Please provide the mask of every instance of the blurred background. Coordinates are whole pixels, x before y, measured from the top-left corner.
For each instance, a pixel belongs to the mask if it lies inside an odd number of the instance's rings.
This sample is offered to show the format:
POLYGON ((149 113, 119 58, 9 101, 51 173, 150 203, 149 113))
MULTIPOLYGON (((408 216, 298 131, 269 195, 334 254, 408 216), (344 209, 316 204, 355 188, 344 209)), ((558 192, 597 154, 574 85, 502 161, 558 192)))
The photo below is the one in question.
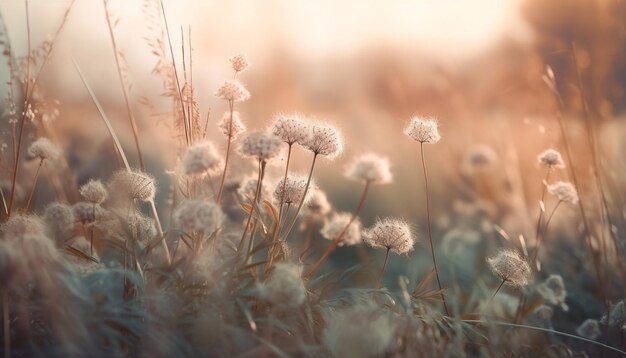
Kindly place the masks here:
MULTIPOLYGON (((592 153, 588 138, 594 138, 600 175, 607 192, 609 213, 615 231, 624 227, 625 155, 624 87, 626 83, 625 40, 626 5, 623 0, 544 0, 288 1, 163 1, 175 59, 182 77, 183 47, 189 64, 189 41, 194 86, 202 118, 210 110, 209 135, 222 149, 226 143, 214 125, 228 106, 213 95, 223 79, 233 76, 227 58, 243 51, 253 65, 239 77, 251 91, 251 99, 236 106, 248 128, 266 128, 274 114, 297 112, 329 121, 343 130, 346 152, 334 162, 321 162, 315 174, 337 210, 353 211, 362 188, 339 175, 354 155, 373 151, 391 159, 395 182, 373 189, 360 219, 368 227, 376 216, 401 216, 415 224, 419 235, 425 234, 423 185, 418 146, 401 133, 412 114, 438 117, 443 140, 426 148, 436 233, 452 253, 462 247, 450 233, 454 227, 477 232, 478 237, 500 240, 532 239, 545 170, 537 165, 537 154, 550 147, 565 152, 557 117, 561 115, 571 148, 571 158, 580 179, 578 186, 592 219, 600 217, 598 195, 591 171, 592 153), (549 85, 551 73, 562 101, 560 105, 549 85)), ((107 177, 117 164, 108 134, 71 61, 77 61, 118 132, 133 164, 137 164, 102 1, 76 0, 36 90, 40 111, 37 119, 66 150, 68 163, 81 183, 91 176, 107 177)), ((163 76, 154 71, 162 57, 149 44, 165 40, 159 1, 111 0, 108 5, 130 92, 132 106, 138 119, 148 170, 158 175, 164 189, 168 186, 164 170, 172 169, 178 152, 171 114, 172 99, 162 95, 166 90, 163 76)), ((32 48, 53 37, 70 3, 64 0, 29 0, 32 48)), ((27 50, 24 1, 0 0, 5 39, 10 39, 13 56, 23 57, 27 50)), ((577 229, 577 207, 563 208, 553 221, 564 233, 577 229)), ((415 275, 414 265, 427 267, 429 260, 398 260, 397 271, 415 275)), ((311 156, 300 149, 296 152, 294 169, 305 172, 311 156)), ((253 164, 238 159, 234 167, 252 173, 253 164)), ((554 171, 551 180, 569 179, 570 170, 554 171)), ((0 67, 2 86, 9 80, 8 66, 0 67)), ((415 254, 426 255, 427 244, 423 241, 415 254)), ((278 164, 269 170, 277 177, 283 168, 278 164)), ((11 126, 3 122, 6 139, 11 126)), ((9 87, 3 86, 0 91, 5 98, 9 87)))

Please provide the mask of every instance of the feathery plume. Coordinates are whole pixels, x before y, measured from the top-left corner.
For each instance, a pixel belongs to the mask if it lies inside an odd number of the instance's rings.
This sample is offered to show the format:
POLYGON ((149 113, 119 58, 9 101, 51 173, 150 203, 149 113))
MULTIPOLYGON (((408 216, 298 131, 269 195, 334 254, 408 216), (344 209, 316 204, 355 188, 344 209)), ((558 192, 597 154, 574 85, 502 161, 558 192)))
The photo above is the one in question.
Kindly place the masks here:
POLYGON ((315 124, 310 127, 309 135, 302 145, 317 155, 323 155, 331 159, 333 159, 339 155, 343 149, 343 144, 339 130, 332 126, 327 124, 315 124))
POLYGON ((233 139, 235 139, 239 134, 243 133, 246 129, 245 125, 240 118, 238 111, 233 111, 232 116, 232 125, 231 122, 231 114, 228 112, 225 113, 218 125, 219 128, 224 135, 233 139))
POLYGON ((175 223, 182 231, 190 235, 196 233, 200 233, 205 235, 209 235, 223 225, 224 215, 219 206, 215 203, 210 201, 196 200, 189 200, 182 203, 174 210, 173 217, 175 223))
POLYGON ((390 218, 378 218, 372 227, 363 232, 364 242, 370 246, 376 248, 382 248, 387 249, 400 255, 410 252, 413 248, 415 242, 410 225, 406 221, 390 218))
POLYGON ((82 202, 78 202, 73 205, 72 209, 75 220, 83 224, 90 223, 95 221, 105 214, 105 209, 98 204, 96 204, 94 209, 94 203, 82 202))
POLYGON ((576 204, 579 200, 578 194, 576 189, 572 184, 568 182, 559 181, 553 184, 547 186, 548 192, 549 192, 557 197, 559 201, 568 202, 572 204, 576 204))
MULTIPOLYGON (((307 181, 307 177, 302 175, 290 174, 286 179, 286 181, 282 178, 275 186, 274 197, 277 203, 281 202, 288 204, 299 203, 305 191, 307 181)), ((309 191, 308 189, 304 200, 305 204, 309 202, 313 194, 315 185, 311 182, 309 191)))
POLYGON ((225 80, 214 95, 224 100, 236 102, 240 102, 248 100, 250 98, 250 94, 243 84, 236 80, 225 80))
POLYGON ((302 117, 295 115, 285 115, 282 114, 275 116, 271 131, 274 135, 278 136, 282 141, 290 145, 297 143, 303 145, 309 136, 309 126, 302 117))
POLYGON ((389 159, 371 153, 356 157, 348 166, 345 173, 346 177, 353 180, 359 181, 363 180, 367 182, 382 184, 386 184, 392 182, 392 175, 390 168, 389 159))
POLYGON ((61 244, 66 240, 71 238, 74 229, 75 221, 74 214, 71 206, 63 203, 56 202, 51 204, 45 209, 44 216, 44 220, 46 224, 48 235, 55 240, 57 244, 61 244))
POLYGON ((45 226, 42 220, 38 216, 32 215, 14 215, 9 218, 9 220, 0 226, 0 230, 4 235, 5 239, 10 240, 17 240, 28 235, 44 235, 45 231, 45 226))
POLYGON ((410 119, 409 123, 404 130, 404 132, 407 136, 416 141, 422 143, 426 143, 433 144, 438 142, 441 138, 441 137, 438 131, 438 124, 435 119, 427 118, 422 118, 415 116, 410 119))
POLYGON ((87 183, 81 186, 79 190, 80 195, 88 202, 95 204, 100 204, 104 202, 108 194, 107 190, 101 181, 99 180, 90 179, 87 183))
POLYGON ((180 164, 180 170, 183 175, 192 176, 200 176, 221 170, 222 166, 222 159, 215 147, 212 143, 207 141, 188 147, 184 155, 180 164))
POLYGON ((37 158, 41 160, 50 160, 55 161, 61 154, 61 149, 57 145, 53 143, 47 138, 41 137, 34 141, 30 146, 27 152, 30 157, 37 158))
POLYGON ((553 149, 548 149, 538 155, 537 159, 539 163, 549 168, 564 168, 565 166, 564 162, 560 153, 553 149))
POLYGON ((259 286, 259 295, 262 299, 271 303, 277 308, 296 308, 302 305, 306 300, 306 289, 302 277, 302 266, 291 263, 285 262, 280 262, 275 264, 267 283, 259 286))
MULTIPOLYGON (((331 218, 324 226, 321 231, 321 233, 326 239, 333 240, 338 237, 350 221, 352 215, 345 212, 335 213, 331 218)), ((358 218, 357 218, 346 231, 338 245, 339 246, 349 246, 357 244, 361 242, 361 224, 358 218)))
POLYGON ((245 54, 241 53, 233 56, 229 58, 229 62, 231 63, 233 70, 237 73, 245 71, 249 66, 249 63, 247 58, 245 54))
POLYGON ((502 249, 492 256, 487 258, 487 262, 494 274, 504 281, 508 286, 515 287, 523 287, 528 285, 532 277, 532 272, 530 266, 527 261, 517 250, 511 249, 502 249))
POLYGON ((279 154, 282 141, 278 137, 273 134, 265 132, 252 132, 244 139, 241 145, 240 150, 243 155, 246 156, 255 158, 260 161, 267 161, 275 157, 279 154))
POLYGON ((128 171, 122 170, 113 174, 110 186, 115 193, 131 199, 135 199, 146 202, 152 201, 155 197, 156 191, 155 181, 153 177, 146 173, 137 171, 128 171))

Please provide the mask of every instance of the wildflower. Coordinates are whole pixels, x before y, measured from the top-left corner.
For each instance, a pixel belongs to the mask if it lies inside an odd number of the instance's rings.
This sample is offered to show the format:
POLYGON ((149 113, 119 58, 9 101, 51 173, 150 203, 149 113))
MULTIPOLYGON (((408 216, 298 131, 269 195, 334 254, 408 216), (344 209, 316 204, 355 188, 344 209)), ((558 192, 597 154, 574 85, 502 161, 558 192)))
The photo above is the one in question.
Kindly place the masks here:
POLYGON ((548 149, 538 155, 537 159, 539 163, 549 168, 564 168, 565 166, 564 162, 560 153, 553 149, 548 149))
POLYGON ((233 70, 237 73, 245 71, 249 66, 249 63, 247 58, 245 54, 238 54, 229 58, 229 62, 231 63, 233 70))
POLYGON ((74 228, 75 220, 72 208, 66 204, 57 202, 51 204, 45 209, 44 218, 49 236, 55 239, 59 243, 71 238, 74 228))
POLYGON ((526 259, 520 255, 518 251, 511 249, 503 249, 487 259, 487 262, 494 273, 497 276, 508 285, 514 287, 522 287, 528 285, 530 282, 532 275, 531 269, 526 259))
MULTIPOLYGON (((250 175, 243 179, 238 189, 237 188, 237 193, 242 201, 245 202, 254 198, 256 193, 257 185, 257 175, 250 175)), ((265 200, 270 200, 273 196, 272 186, 269 179, 265 178, 262 183, 262 186, 260 192, 260 199, 265 200)))
POLYGON ((154 178, 145 173, 137 171, 126 171, 122 170, 117 172, 114 174, 110 185, 113 191, 130 199, 136 199, 147 202, 154 200, 156 189, 154 178))
POLYGON ((330 211, 332 209, 325 193, 321 189, 317 188, 318 189, 314 190, 308 203, 303 208, 302 212, 302 216, 308 220, 320 222, 330 211))
MULTIPOLYGON (((343 212, 341 213, 335 213, 330 220, 330 221, 325 224, 321 231, 321 233, 326 239, 333 240, 339 236, 349 223, 352 215, 348 213, 343 212)), ((349 226, 338 245, 339 246, 349 246, 357 244, 361 242, 361 224, 357 217, 349 226)))
POLYGON ((392 318, 385 311, 371 303, 360 303, 340 310, 331 316, 327 318, 327 323, 322 334, 322 342, 334 357, 341 357, 352 358, 382 356, 394 344, 395 329, 392 318))
POLYGON ((537 286, 537 291, 545 300, 551 304, 561 306, 563 310, 568 311, 568 306, 565 301, 567 294, 562 277, 559 275, 550 275, 545 281, 537 286))
POLYGON ((548 186, 547 188, 550 193, 556 196, 560 200, 558 201, 569 202, 575 205, 579 200, 578 194, 576 188, 572 184, 568 182, 559 181, 554 184, 548 186))
POLYGON ((358 157, 349 164, 345 173, 345 176, 350 179, 359 181, 362 180, 372 183, 384 184, 392 182, 392 174, 390 170, 389 160, 372 153, 369 154, 365 154, 358 157))
POLYGON ((211 234, 222 225, 224 218, 222 211, 216 203, 202 200, 190 200, 182 203, 174 210, 173 217, 175 223, 182 231, 190 235, 196 233, 211 234))
POLYGON ((241 120, 238 111, 234 111, 231 118, 231 112, 226 112, 219 123, 219 127, 221 131, 224 135, 233 139, 237 137, 238 135, 246 130, 245 126, 241 120))
POLYGON ((492 166, 496 164, 498 160, 498 157, 496 153, 490 146, 482 144, 471 146, 465 155, 464 160, 463 166, 466 171, 470 172, 474 172, 483 170, 492 166))
POLYGON ((280 150, 281 140, 273 134, 265 132, 251 132, 243 141, 240 148, 241 153, 246 156, 253 157, 260 161, 267 161, 277 156, 280 150))
POLYGON ((422 118, 415 116, 410 119, 410 123, 408 125, 404 130, 404 132, 407 136, 416 141, 422 143, 426 143, 433 144, 438 142, 441 138, 441 137, 438 131, 438 125, 436 119, 426 118, 422 118))
POLYGON ((577 334, 583 337, 594 340, 600 336, 601 334, 600 326, 598 321, 593 319, 586 319, 576 330, 577 334))
POLYGON ((93 204, 99 204, 103 203, 106 198, 108 193, 105 187, 100 180, 96 180, 90 179, 88 182, 80 187, 79 191, 82 197, 87 201, 93 204))
POLYGON ((272 133, 280 138, 284 142, 290 145, 297 143, 303 145, 306 141, 310 133, 308 124, 300 117, 296 115, 277 115, 274 120, 274 123, 271 129, 272 133))
POLYGON ((32 143, 28 149, 28 155, 34 158, 39 158, 41 161, 46 160, 50 160, 54 161, 61 155, 61 151, 59 147, 46 138, 42 137, 32 143))
POLYGON ((364 241, 370 246, 376 248, 385 248, 399 254, 405 254, 412 250, 415 242, 410 226, 405 221, 391 218, 385 218, 381 219, 377 219, 374 225, 369 229, 364 232, 364 241))
POLYGON ((225 80, 215 94, 218 97, 224 100, 236 102, 240 102, 245 101, 250 98, 250 94, 247 90, 242 83, 236 80, 225 80))
MULTIPOLYGON (((307 181, 307 177, 299 175, 290 174, 286 179, 282 179, 275 185, 274 197, 276 201, 288 204, 299 203, 305 193, 307 181)), ((303 203, 307 203, 311 198, 314 190, 307 190, 305 199, 303 203)), ((313 188, 315 184, 311 183, 309 187, 313 188)))
MULTIPOLYGON (((608 322, 609 326, 616 327, 620 326, 626 323, 626 304, 624 299, 616 304, 612 307, 608 317, 608 322)), ((606 315, 602 317, 601 321, 602 325, 607 323, 607 319, 606 315)))
POLYGON ((325 124, 316 124, 311 126, 309 135, 302 145, 311 151, 316 155, 322 155, 326 156, 330 159, 337 157, 341 152, 343 148, 340 132, 335 127, 325 124))
POLYGON ((75 220, 83 224, 89 223, 95 221, 104 214, 105 210, 100 205, 86 202, 78 202, 73 205, 72 209, 75 220))
POLYGON ((180 164, 182 174, 190 176, 197 176, 220 170, 222 166, 222 159, 214 146, 211 142, 203 142, 205 143, 196 144, 187 148, 180 164))
POLYGON ((259 294, 262 299, 272 303, 275 307, 282 308, 296 308, 302 305, 306 299, 306 289, 302 277, 302 266, 291 263, 280 262, 275 264, 267 282, 259 287, 259 294))
POLYGON ((0 226, 0 229, 4 234, 5 239, 10 240, 16 240, 28 235, 44 235, 45 230, 45 226, 41 219, 34 215, 12 215, 9 220, 0 226))
MULTIPOLYGON (((69 251, 66 251, 64 257, 72 266, 79 276, 86 276, 97 271, 105 269, 105 267, 102 263, 94 261, 85 257, 81 256, 69 251)), ((94 250, 93 254, 90 254, 91 246, 87 240, 83 236, 74 240, 70 245, 73 248, 81 252, 86 256, 90 256, 99 262, 99 256, 94 250)))

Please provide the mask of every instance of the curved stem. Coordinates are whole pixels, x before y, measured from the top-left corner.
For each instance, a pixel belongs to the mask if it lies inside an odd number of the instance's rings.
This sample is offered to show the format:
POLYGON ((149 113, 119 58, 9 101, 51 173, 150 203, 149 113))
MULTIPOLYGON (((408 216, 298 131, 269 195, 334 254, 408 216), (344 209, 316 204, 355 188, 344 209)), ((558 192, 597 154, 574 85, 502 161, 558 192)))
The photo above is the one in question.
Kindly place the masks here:
POLYGON ((548 167, 545 179, 542 183, 542 192, 540 204, 540 211, 537 222, 536 226, 536 230, 535 241, 537 242, 539 235, 539 234, 541 223, 545 209, 545 198, 547 186, 551 172, 551 167, 548 167))
POLYGON ((232 142, 232 136, 230 135, 232 132, 233 120, 234 102, 229 100, 229 128, 227 146, 225 160, 224 168, 220 182, 220 185, 217 196, 216 201, 219 205, 220 202, 224 186, 229 160, 232 142))
MULTIPOLYGON (((266 162, 262 160, 261 165, 261 172, 260 179, 259 183, 257 187, 257 192, 255 202, 255 206, 260 202, 262 187, 262 183, 264 178, 266 162)), ((255 236, 259 220, 260 219, 255 219, 252 228, 248 244, 248 249, 246 257, 249 258, 251 254, 253 246, 255 236)), ((254 210, 254 205, 251 209, 251 214, 254 210)))
POLYGON ((161 238, 161 242, 163 246, 165 256, 168 267, 172 263, 170 254, 168 246, 166 242, 160 221, 154 201, 155 200, 150 200, 149 205, 150 203, 151 210, 155 221, 159 236, 161 238))
POLYGON ((505 279, 503 279, 499 286, 497 288, 493 295, 492 295, 490 299, 487 303, 484 308, 485 309, 490 306, 492 302, 496 296, 497 294, 503 286, 507 280, 505 279))
POLYGON ((298 206, 293 218, 291 222, 283 236, 283 239, 287 239, 288 236, 296 222, 299 214, 301 210, 309 188, 316 161, 318 154, 314 154, 309 173, 307 181, 304 192, 298 206))
POLYGON ((428 233, 432 259, 438 285, 438 287, 441 292, 440 294, 446 315, 450 316, 449 309, 448 309, 440 279, 436 259, 433 240, 432 237, 432 232, 430 214, 429 191, 429 185, 424 153, 424 146, 422 141, 420 146, 421 160, 423 171, 425 186, 426 205, 427 217, 427 221, 428 233))
POLYGON ((250 211, 247 218, 245 227, 238 245, 238 252, 242 251, 241 250, 252 219, 254 207, 255 202, 256 203, 261 191, 262 165, 260 160, 258 166, 258 172, 256 189, 254 195, 252 204, 250 208, 250 211))
POLYGON ((531 262, 536 264, 536 260, 538 259, 538 255, 543 236, 545 236, 546 233, 549 225, 557 209, 562 202, 563 201, 558 201, 548 217, 543 232, 540 232, 540 234, 537 238, 537 246, 533 255, 531 262))
POLYGON ((280 227, 280 222, 282 218, 282 211, 284 203, 284 197, 287 180, 291 154, 292 150, 292 145, 294 144, 288 144, 288 152, 283 181, 283 184, 281 190, 281 194, 279 210, 278 223, 278 227, 280 227))
POLYGON ((320 266, 325 259, 337 248, 341 241, 341 240, 349 228, 357 218, 363 206, 368 193, 371 182, 367 180, 362 194, 356 209, 348 223, 341 232, 332 242, 327 248, 320 258, 312 266, 307 273, 305 277, 310 277, 320 266))
POLYGON ((383 265, 377 281, 377 288, 381 288, 385 270, 388 262, 389 252, 390 254, 390 248, 387 248, 383 265))
POLYGON ((36 187, 38 180, 38 179, 42 165, 43 165, 44 159, 41 159, 36 171, 33 184, 31 188, 27 202, 24 208, 23 207, 23 212, 26 213, 29 209, 36 187))

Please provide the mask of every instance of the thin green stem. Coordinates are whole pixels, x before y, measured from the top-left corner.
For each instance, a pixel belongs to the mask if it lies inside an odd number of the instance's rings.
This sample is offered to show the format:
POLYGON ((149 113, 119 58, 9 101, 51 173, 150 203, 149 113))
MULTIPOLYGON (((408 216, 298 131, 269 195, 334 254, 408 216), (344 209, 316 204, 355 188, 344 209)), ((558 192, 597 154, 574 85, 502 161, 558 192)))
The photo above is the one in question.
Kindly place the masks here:
POLYGON ((426 207, 427 215, 427 221, 428 233, 432 259, 439 290, 442 292, 440 293, 442 301, 446 315, 450 316, 450 314, 445 298, 439 275, 438 266, 437 266, 433 240, 432 235, 430 212, 429 189, 429 185, 424 152, 424 142, 420 143, 421 162, 423 171, 425 186, 426 207))

